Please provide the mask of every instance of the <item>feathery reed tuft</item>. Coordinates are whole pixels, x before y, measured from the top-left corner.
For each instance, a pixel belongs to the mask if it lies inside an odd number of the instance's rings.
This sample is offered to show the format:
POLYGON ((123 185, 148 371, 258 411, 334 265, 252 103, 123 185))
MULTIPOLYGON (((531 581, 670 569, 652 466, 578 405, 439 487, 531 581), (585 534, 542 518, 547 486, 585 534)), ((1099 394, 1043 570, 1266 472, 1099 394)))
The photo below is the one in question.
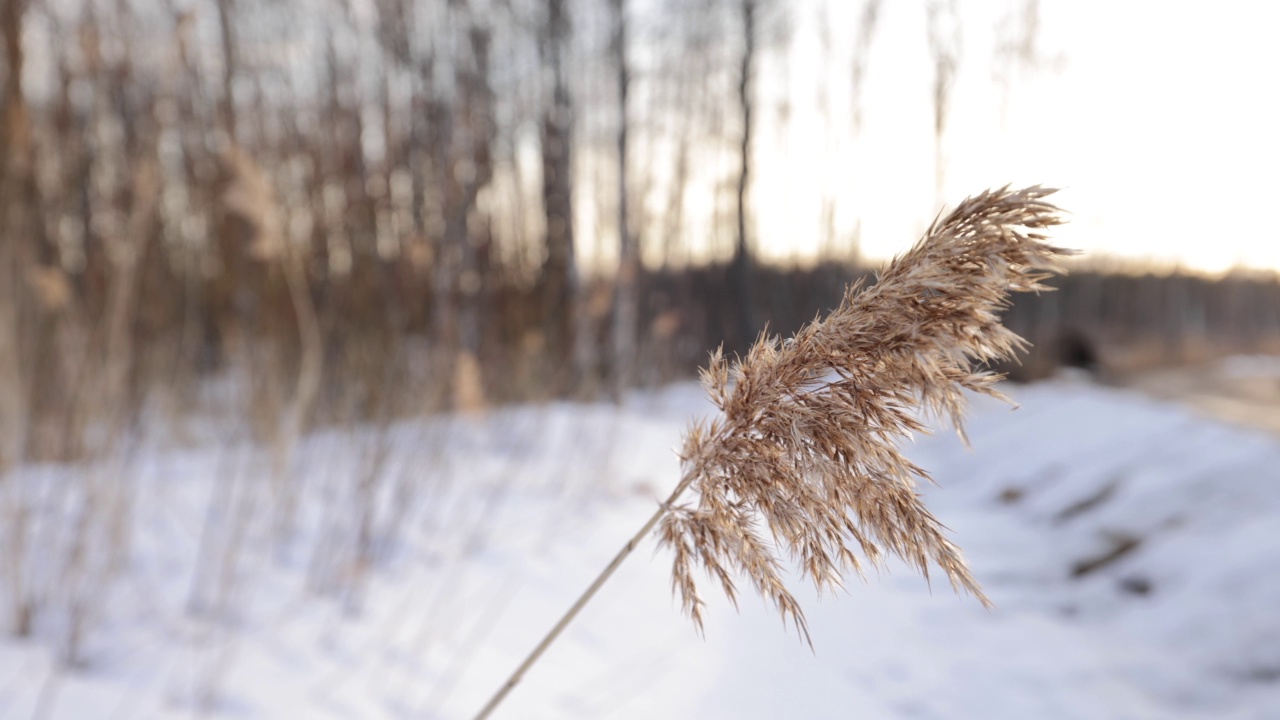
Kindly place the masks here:
POLYGON ((943 569, 956 591, 964 590, 990 605, 960 554, 916 493, 916 481, 930 476, 902 455, 896 442, 924 429, 922 414, 946 416, 963 437, 964 390, 1004 397, 993 386, 1000 376, 977 367, 988 361, 1012 357, 1026 342, 1000 324, 998 312, 1007 306, 1009 291, 1042 291, 1041 281, 1058 269, 1054 258, 1071 252, 1047 244, 1041 231, 1062 222, 1060 210, 1043 199, 1055 191, 1037 186, 1015 191, 1005 188, 972 197, 934 224, 914 248, 891 263, 872 287, 851 286, 838 309, 806 326, 789 340, 762 336, 745 358, 731 364, 717 351, 701 378, 722 416, 689 429, 681 455, 686 470, 678 490, 696 493, 696 501, 668 507, 660 526, 661 544, 674 551, 673 589, 679 593, 685 610, 701 630, 703 604, 694 582, 694 566, 707 570, 736 605, 735 575, 740 573, 809 641, 804 614, 782 578, 784 559, 795 562, 820 591, 840 586, 848 570, 861 574, 863 561, 878 566, 887 552, 899 556, 928 578, 930 561, 943 569))
POLYGON ((888 551, 904 559, 927 577, 930 561, 944 570, 956 591, 964 590, 990 605, 960 554, 916 494, 916 481, 930 476, 903 456, 895 442, 927 429, 921 415, 947 416, 963 438, 964 390, 1004 397, 993 387, 999 375, 976 368, 983 362, 1012 357, 1027 343, 998 322, 1011 291, 1048 291, 1040 282, 1059 270, 1055 259, 1073 252, 1046 244, 1043 231, 1062 222, 1061 210, 1043 199, 1056 191, 1036 186, 1014 191, 1006 187, 969 198, 944 219, 936 221, 915 248, 892 262, 873 287, 851 286, 839 308, 784 341, 763 335, 743 360, 729 364, 718 351, 701 377, 722 417, 689 428, 681 455, 685 472, 673 492, 586 589, 481 710, 475 720, 485 720, 649 532, 660 523, 660 543, 674 551, 673 587, 681 596, 684 608, 701 630, 703 606, 692 573, 697 565, 711 573, 736 605, 735 574, 742 573, 812 645, 802 609, 782 579, 785 552, 821 590, 841 586, 846 571, 861 572, 862 558, 877 566, 888 551), (675 504, 690 489, 697 502, 675 504))

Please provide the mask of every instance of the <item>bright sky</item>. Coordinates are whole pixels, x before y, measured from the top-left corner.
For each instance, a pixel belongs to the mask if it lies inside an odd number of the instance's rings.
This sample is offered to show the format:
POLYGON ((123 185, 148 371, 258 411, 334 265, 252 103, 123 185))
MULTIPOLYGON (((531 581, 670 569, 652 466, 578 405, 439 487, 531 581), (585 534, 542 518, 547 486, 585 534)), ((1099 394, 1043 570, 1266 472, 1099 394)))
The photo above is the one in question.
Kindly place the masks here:
MULTIPOLYGON (((1272 37, 1280 22, 1280 5, 1239 0, 1213 3, 1161 3, 1118 0, 1042 0, 1039 50, 1057 66, 1021 72, 1007 96, 993 79, 996 23, 1018 2, 960 1, 963 50, 945 144, 945 199, 948 205, 989 186, 1038 183, 1064 188, 1057 201, 1072 213, 1072 224, 1055 236, 1064 244, 1086 250, 1220 271, 1235 265, 1280 269, 1280 231, 1271 217, 1280 198, 1280 45, 1272 37)), ((766 109, 756 150, 760 169, 753 187, 763 254, 776 258, 808 258, 817 253, 824 237, 823 197, 833 202, 837 236, 849 236, 860 226, 862 252, 881 259, 906 249, 935 214, 932 70, 922 2, 885 2, 867 70, 862 134, 855 140, 850 133, 849 63, 861 2, 806 0, 797 4, 789 61, 772 60, 761 83, 766 109), (776 120, 784 87, 791 107, 785 131, 776 120), (818 111, 824 90, 831 120, 818 111), (819 27, 829 28, 827 59, 819 27)))
MULTIPOLYGON (((948 206, 987 187, 1039 183, 1065 189, 1056 200, 1072 213, 1073 222, 1054 236, 1062 243, 1087 251, 1220 271, 1238 265, 1280 270, 1280 230, 1271 217, 1280 200, 1280 44, 1273 36, 1280 25, 1280 3, 1240 0, 1160 3, 1153 0, 1042 0, 1037 45, 1044 67, 1017 71, 1007 91, 996 82, 996 27, 1027 0, 957 0, 963 46, 944 145, 945 185, 942 199, 948 206)), ((774 43, 762 61, 752 197, 760 253, 777 261, 814 259, 834 236, 835 251, 847 251, 856 232, 864 255, 882 260, 909 247, 937 213, 930 54, 924 0, 884 0, 862 87, 863 121, 859 135, 852 133, 851 65, 863 0, 784 0, 793 32, 789 44, 774 43)), ((732 240, 712 222, 715 190, 734 177, 737 158, 724 154, 690 171, 705 181, 685 197, 689 214, 685 235, 694 256, 727 252, 732 240)), ((591 204, 582 201, 584 236, 599 235, 580 249, 607 259, 617 244, 608 240, 611 215, 590 216, 591 204)), ((39 71, 41 54, 35 53, 30 71, 39 71)), ((665 151, 637 146, 636 153, 665 151)))

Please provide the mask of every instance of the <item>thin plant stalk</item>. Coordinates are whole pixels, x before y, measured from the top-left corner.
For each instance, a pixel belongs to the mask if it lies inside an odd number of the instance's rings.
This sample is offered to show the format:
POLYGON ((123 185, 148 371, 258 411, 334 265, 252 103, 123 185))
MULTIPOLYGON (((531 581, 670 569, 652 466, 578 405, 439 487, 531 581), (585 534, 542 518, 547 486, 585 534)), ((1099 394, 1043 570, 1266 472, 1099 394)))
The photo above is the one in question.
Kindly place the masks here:
POLYGON ((690 485, 694 476, 686 475, 667 499, 621 549, 511 675, 497 692, 476 716, 476 720, 486 720, 502 701, 520 682, 528 670, 545 652, 640 543, 659 522, 690 485))

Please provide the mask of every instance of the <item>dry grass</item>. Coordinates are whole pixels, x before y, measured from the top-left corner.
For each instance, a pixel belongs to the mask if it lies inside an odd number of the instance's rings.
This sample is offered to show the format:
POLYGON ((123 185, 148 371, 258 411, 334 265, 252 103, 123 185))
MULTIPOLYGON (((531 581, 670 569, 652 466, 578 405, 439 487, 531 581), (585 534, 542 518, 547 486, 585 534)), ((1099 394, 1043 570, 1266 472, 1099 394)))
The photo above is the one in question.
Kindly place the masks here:
POLYGON ((873 287, 851 286, 839 308, 785 340, 764 335, 741 361, 729 363, 717 352, 702 378, 722 416, 689 428, 682 452, 684 475, 669 497, 584 592, 476 716, 486 719, 644 537, 660 523, 660 543, 674 552, 673 585, 690 617, 701 629, 703 604, 693 574, 697 566, 708 572, 736 604, 736 576, 741 575, 809 640, 804 613, 781 576, 789 559, 821 590, 840 586, 847 571, 861 571, 862 559, 878 565, 888 553, 901 557, 927 577, 931 562, 944 570, 953 586, 989 603, 954 545, 917 495, 916 484, 929 475, 901 454, 897 442, 925 429, 924 415, 946 416, 961 434, 966 390, 1002 397, 993 387, 1000 376, 980 368, 986 362, 1013 358, 1026 342, 999 323, 1010 293, 1048 290, 1040 282, 1059 269, 1056 259, 1071 252, 1048 244, 1044 231, 1063 222, 1061 210, 1044 199, 1055 191, 1037 186, 1019 190, 1002 189, 973 196, 933 225, 916 247, 890 264, 873 287), (689 491, 697 496, 695 501, 676 504, 689 491))
POLYGON ((731 364, 717 353, 702 378, 722 416, 689 429, 682 453, 686 474, 682 482, 698 499, 669 509, 660 525, 661 542, 674 551, 673 583, 692 619, 701 626, 702 603, 693 578, 696 565, 717 578, 727 595, 736 602, 735 574, 741 574, 808 638, 803 612, 781 578, 785 559, 793 560, 820 590, 839 587, 848 571, 860 572, 863 560, 878 565, 888 552, 897 555, 928 577, 930 562, 942 568, 955 588, 988 602, 960 554, 918 496, 915 483, 929 475, 902 455, 897 442, 925 429, 923 414, 946 416, 961 434, 966 390, 1000 396, 993 386, 1000 376, 978 368, 986 362, 1012 358, 1025 343, 1001 324, 998 314, 1011 291, 1039 291, 1064 250, 1045 244, 1042 231, 1061 222, 1059 209, 1043 200, 1052 190, 1033 188, 986 192, 968 200, 935 224, 913 249, 893 262, 871 288, 851 287, 840 307, 787 339, 762 337, 743 360, 731 364))

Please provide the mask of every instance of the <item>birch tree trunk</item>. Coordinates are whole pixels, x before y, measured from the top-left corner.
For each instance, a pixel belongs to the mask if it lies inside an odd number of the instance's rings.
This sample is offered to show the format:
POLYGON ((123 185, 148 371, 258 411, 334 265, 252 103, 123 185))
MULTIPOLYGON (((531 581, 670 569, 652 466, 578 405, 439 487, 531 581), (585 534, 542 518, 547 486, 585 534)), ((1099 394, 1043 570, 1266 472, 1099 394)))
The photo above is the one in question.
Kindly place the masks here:
POLYGON ((612 390, 615 401, 621 401, 623 394, 633 381, 636 358, 638 301, 637 286, 639 267, 637 239, 631 232, 628 214, 629 165, 628 160, 628 139, 629 127, 628 98, 630 82, 630 67, 627 55, 628 40, 627 5, 626 0, 611 0, 614 25, 613 48, 616 75, 618 124, 616 142, 618 179, 617 184, 618 202, 617 228, 619 243, 619 262, 615 284, 613 331, 613 379, 612 390))

